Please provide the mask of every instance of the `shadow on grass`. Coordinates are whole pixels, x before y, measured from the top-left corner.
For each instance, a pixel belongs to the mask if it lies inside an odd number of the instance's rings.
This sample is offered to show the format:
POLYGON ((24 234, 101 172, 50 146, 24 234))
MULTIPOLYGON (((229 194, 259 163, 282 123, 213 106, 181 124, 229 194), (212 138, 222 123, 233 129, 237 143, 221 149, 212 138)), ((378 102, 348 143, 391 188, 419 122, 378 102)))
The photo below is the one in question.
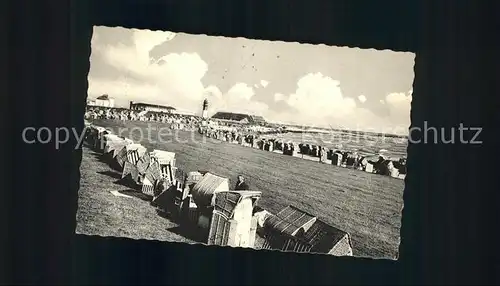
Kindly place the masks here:
POLYGON ((130 175, 125 176, 127 177, 121 178, 121 174, 114 183, 114 184, 129 188, 130 189, 134 190, 138 190, 140 187, 131 179, 130 175))
POLYGON ((152 198, 151 197, 144 194, 138 191, 134 190, 126 189, 128 190, 125 190, 119 191, 119 193, 130 196, 135 197, 147 202, 151 202, 152 198))
POLYGON ((85 147, 92 150, 94 149, 94 147, 93 143, 90 142, 86 140, 84 140, 82 146, 83 147, 85 147))
POLYGON ((99 161, 102 162, 109 163, 113 161, 113 157, 112 152, 104 153, 97 151, 92 148, 90 148, 90 153, 88 153, 99 161))
POLYGON ((181 220, 179 215, 175 215, 162 209, 161 207, 156 204, 157 203, 152 202, 151 205, 156 208, 156 211, 157 215, 161 217, 179 225, 181 224, 181 220))
POLYGON ((116 160, 111 153, 109 153, 103 154, 93 150, 90 148, 89 154, 95 158, 99 162, 104 163, 110 166, 111 168, 112 169, 116 171, 121 172, 122 168, 117 162, 116 160))
POLYGON ((91 147, 90 150, 89 154, 96 158, 98 158, 98 159, 102 157, 104 155, 96 151, 94 151, 91 147))
POLYGON ((100 172, 96 172, 103 175, 106 175, 112 178, 117 180, 121 180, 121 174, 113 171, 98 171, 100 172))
POLYGON ((142 200, 147 202, 151 202, 153 198, 149 196, 144 194, 140 191, 140 187, 131 180, 130 176, 128 176, 124 178, 119 178, 118 180, 113 183, 127 188, 126 190, 118 191, 122 194, 138 198, 142 200))
POLYGON ((168 231, 183 237, 187 239, 191 240, 196 243, 206 243, 206 236, 203 235, 203 232, 199 231, 199 229, 195 227, 193 227, 189 228, 181 225, 182 226, 173 227, 166 230, 168 231))
POLYGON ((109 165, 110 165, 117 161, 113 158, 111 154, 102 154, 98 156, 96 156, 98 160, 99 161, 109 165))
POLYGON ((178 226, 167 229, 168 231, 183 237, 196 243, 206 243, 207 234, 200 230, 197 226, 190 223, 186 224, 182 222, 182 218, 178 215, 168 212, 158 207, 156 210, 157 215, 174 223, 178 225, 178 226))

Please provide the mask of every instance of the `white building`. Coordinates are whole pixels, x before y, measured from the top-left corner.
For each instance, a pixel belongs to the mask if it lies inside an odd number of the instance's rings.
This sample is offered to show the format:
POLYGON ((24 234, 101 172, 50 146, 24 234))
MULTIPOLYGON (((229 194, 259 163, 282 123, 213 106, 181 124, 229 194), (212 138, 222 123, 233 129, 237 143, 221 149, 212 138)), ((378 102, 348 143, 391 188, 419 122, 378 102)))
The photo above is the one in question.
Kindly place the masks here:
POLYGON ((173 113, 175 110, 175 108, 170 106, 164 106, 155 104, 141 103, 130 102, 129 110, 144 111, 158 112, 167 113, 173 113))
POLYGON ((190 111, 184 110, 174 109, 176 110, 171 110, 171 113, 174 114, 188 116, 195 116, 195 113, 190 111))
POLYGON ((87 101, 87 105, 92 106, 110 107, 113 108, 114 106, 114 99, 105 94, 96 98, 95 100, 91 100, 91 99, 87 101))

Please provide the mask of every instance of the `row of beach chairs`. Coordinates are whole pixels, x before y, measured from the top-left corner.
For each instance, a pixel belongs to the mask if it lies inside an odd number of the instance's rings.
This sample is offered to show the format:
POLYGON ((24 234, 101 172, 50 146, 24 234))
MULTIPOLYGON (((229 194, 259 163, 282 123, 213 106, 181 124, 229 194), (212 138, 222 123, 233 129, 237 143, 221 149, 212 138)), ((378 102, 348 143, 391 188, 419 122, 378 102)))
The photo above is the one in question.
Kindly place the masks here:
POLYGON ((259 191, 230 191, 228 179, 205 171, 196 171, 187 173, 179 172, 175 166, 175 153, 159 150, 148 152, 147 148, 128 139, 114 134, 104 128, 96 126, 88 126, 85 139, 88 145, 95 151, 101 154, 114 169, 121 171, 123 180, 128 180, 137 191, 150 197, 153 206, 170 214, 172 218, 177 220, 183 228, 201 234, 200 242, 212 245, 255 248, 257 231, 261 231, 264 241, 260 247, 264 249, 300 252, 312 252, 343 256, 352 254, 350 235, 319 220, 305 212, 291 206, 274 215, 255 205, 262 195, 259 191), (294 227, 295 231, 288 233, 294 227))
MULTIPOLYGON (((377 161, 369 160, 366 157, 358 155, 356 152, 352 152, 340 150, 335 150, 311 144, 297 144, 271 139, 258 139, 253 135, 238 135, 236 139, 230 142, 270 152, 279 152, 284 155, 295 156, 303 155, 315 158, 321 163, 331 163, 332 165, 360 170, 365 172, 379 174, 389 176, 396 178, 403 178, 406 174, 406 159, 402 158, 398 160, 393 160, 380 156, 377 161)), ((200 133, 206 136, 211 136, 216 139, 224 141, 230 141, 227 136, 219 136, 219 133, 224 134, 222 131, 211 133, 207 130, 200 129, 200 133)))
POLYGON ((228 179, 206 172, 190 172, 185 174, 175 168, 175 153, 159 150, 148 152, 147 148, 126 138, 115 135, 102 127, 94 126, 88 126, 86 136, 86 142, 95 151, 102 154, 111 167, 122 172, 122 180, 126 180, 134 189, 151 198, 152 205, 160 210, 169 214, 186 229, 191 229, 193 233, 202 234, 202 242, 211 245, 242 247, 253 247, 255 242, 256 228, 256 218, 253 214, 253 208, 262 193, 253 191, 230 191, 228 179))

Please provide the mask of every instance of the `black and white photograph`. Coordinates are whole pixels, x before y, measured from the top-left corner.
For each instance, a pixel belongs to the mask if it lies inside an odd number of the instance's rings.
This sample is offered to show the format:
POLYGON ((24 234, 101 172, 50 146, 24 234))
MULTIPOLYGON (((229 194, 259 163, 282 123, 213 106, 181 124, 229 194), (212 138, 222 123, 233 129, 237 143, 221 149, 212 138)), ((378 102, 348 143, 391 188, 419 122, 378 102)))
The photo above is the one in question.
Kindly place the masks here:
POLYGON ((198 244, 341 256, 398 259, 407 160, 415 53, 309 44, 123 28, 97 26, 93 29, 83 143, 76 234, 198 244))

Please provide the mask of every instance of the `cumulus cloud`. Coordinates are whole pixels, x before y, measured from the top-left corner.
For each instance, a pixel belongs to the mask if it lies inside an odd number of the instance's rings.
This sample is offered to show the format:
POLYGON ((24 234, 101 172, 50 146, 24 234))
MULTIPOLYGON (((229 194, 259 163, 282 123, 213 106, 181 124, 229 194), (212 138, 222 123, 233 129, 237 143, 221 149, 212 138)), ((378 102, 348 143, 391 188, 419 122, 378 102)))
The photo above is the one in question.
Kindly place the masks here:
POLYGON ((126 97, 126 99, 132 101, 142 99, 141 95, 146 94, 151 97, 157 99, 162 93, 161 89, 157 85, 151 84, 131 84, 129 80, 123 79, 112 81, 97 79, 93 79, 95 80, 89 81, 89 90, 91 91, 91 95, 95 96, 104 94, 108 94, 112 97, 126 97))
POLYGON ((175 37, 175 33, 167 31, 135 30, 134 28, 133 33, 133 41, 135 45, 135 49, 140 61, 144 63, 148 63, 150 59, 149 52, 155 47, 167 41, 171 40, 175 37))
POLYGON ((108 63, 116 68, 125 72, 133 77, 142 79, 147 83, 156 85, 164 91, 164 96, 163 101, 166 102, 172 99, 181 97, 192 100, 200 100, 203 95, 204 87, 201 81, 208 69, 208 65, 195 53, 183 53, 179 54, 173 53, 167 55, 160 58, 155 63, 150 63, 149 53, 148 48, 152 49, 155 42, 151 41, 148 46, 146 43, 137 43, 135 47, 129 47, 121 45, 117 46, 111 46, 105 50, 104 56, 108 63))
POLYGON ((396 122, 401 125, 409 126, 410 122, 410 115, 412 96, 412 90, 406 93, 391 93, 387 95, 385 101, 389 109, 389 117, 392 122, 396 122))
POLYGON ((238 83, 236 84, 230 88, 226 95, 230 100, 235 101, 243 100, 244 101, 248 101, 253 97, 255 93, 252 87, 251 87, 244 83, 238 83))
POLYGON ((282 120, 290 122, 296 120, 299 116, 305 124, 311 124, 361 130, 366 130, 370 129, 374 131, 381 132, 380 127, 394 128, 394 122, 400 123, 409 121, 409 102, 407 94, 392 93, 388 95, 386 99, 390 109, 390 116, 386 117, 378 116, 368 109, 357 105, 357 100, 361 103, 366 102, 367 98, 363 95, 358 96, 356 100, 344 95, 339 81, 333 79, 320 73, 310 73, 300 78, 297 83, 297 90, 288 96, 277 92, 274 96, 274 101, 283 103, 297 111, 286 114, 281 113, 272 115, 278 120, 282 120))
POLYGON ((304 76, 297 81, 297 90, 286 99, 286 103, 290 106, 298 110, 307 117, 309 121, 316 121, 330 116, 343 117, 352 112, 356 107, 356 102, 351 98, 343 96, 340 86, 340 82, 333 79, 320 73, 311 73, 304 76))
POLYGON ((218 111, 229 111, 233 112, 246 113, 258 115, 263 115, 270 107, 265 103, 253 100, 252 99, 255 94, 253 87, 245 83, 236 83, 225 93, 218 96, 213 97, 212 105, 210 103, 209 112, 214 113, 218 111))
MULTIPOLYGON (((115 97, 121 97, 126 96, 127 100, 143 101, 161 104, 174 105, 182 109, 191 109, 205 98, 219 105, 231 107, 238 101, 249 102, 254 93, 253 89, 242 83, 236 84, 224 95, 216 85, 204 86, 202 80, 208 70, 208 64, 196 53, 171 53, 158 58, 152 58, 149 51, 163 43, 171 40, 175 37, 175 33, 158 31, 130 30, 133 45, 126 45, 119 43, 113 45, 101 46, 96 42, 99 36, 99 29, 94 32, 95 51, 99 52, 106 63, 121 72, 124 76, 118 80, 106 80, 92 77, 92 66, 89 75, 89 94, 95 96, 105 93, 115 97)), ((246 106, 252 109, 262 109, 268 107, 253 103, 246 106)))
POLYGON ((411 103, 412 97, 410 94, 402 93, 391 93, 386 96, 386 100, 385 101, 390 105, 394 107, 409 108, 411 103))
POLYGON ((204 91, 204 93, 205 97, 209 99, 222 100, 222 93, 218 87, 213 85, 209 85, 211 86, 206 87, 204 91))
POLYGON ((280 93, 276 93, 274 96, 274 100, 277 102, 280 101, 284 101, 286 100, 286 96, 285 95, 280 93))
MULTIPOLYGON (((412 91, 400 93, 396 92, 388 94, 380 102, 389 111, 385 117, 374 114, 368 107, 366 96, 349 97, 344 94, 341 87, 341 82, 321 73, 308 73, 297 80, 295 91, 285 93, 281 90, 273 91, 274 95, 265 103, 256 99, 262 96, 254 96, 257 89, 268 87, 269 81, 261 80, 257 83, 234 82, 227 90, 222 90, 216 85, 204 85, 202 80, 210 69, 209 65, 196 53, 171 53, 158 57, 151 57, 151 51, 166 42, 176 38, 176 34, 171 32, 135 30, 127 30, 133 43, 126 45, 122 43, 110 44, 100 43, 99 29, 95 29, 92 41, 92 53, 99 53, 99 58, 119 72, 123 76, 112 80, 92 76, 92 63, 89 75, 89 95, 94 96, 107 94, 115 98, 115 102, 123 101, 124 105, 130 100, 169 105, 186 110, 201 111, 201 103, 204 98, 209 99, 209 112, 228 111, 261 115, 273 121, 290 122, 357 129, 364 129, 372 127, 389 126, 394 123, 400 124, 409 124, 409 113, 412 95, 412 91), (268 104, 280 104, 279 112, 271 108, 268 104)), ((369 103, 375 102, 379 99, 369 99, 369 103)))

